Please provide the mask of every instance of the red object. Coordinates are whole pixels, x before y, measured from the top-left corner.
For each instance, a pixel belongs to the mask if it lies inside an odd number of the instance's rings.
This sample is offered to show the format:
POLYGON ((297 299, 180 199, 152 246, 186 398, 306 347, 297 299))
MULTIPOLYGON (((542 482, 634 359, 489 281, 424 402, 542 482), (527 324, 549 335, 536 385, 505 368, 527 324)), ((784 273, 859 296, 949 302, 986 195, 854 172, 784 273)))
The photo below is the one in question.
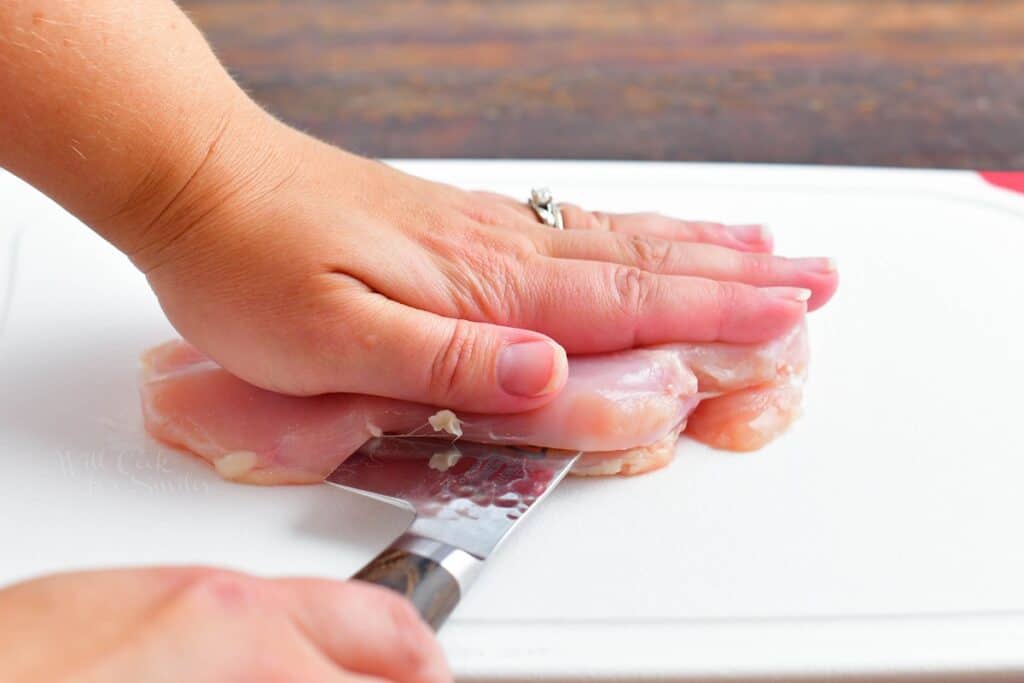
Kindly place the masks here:
POLYGON ((1024 194, 1024 171, 980 171, 979 173, 983 179, 993 185, 1012 191, 1024 194))

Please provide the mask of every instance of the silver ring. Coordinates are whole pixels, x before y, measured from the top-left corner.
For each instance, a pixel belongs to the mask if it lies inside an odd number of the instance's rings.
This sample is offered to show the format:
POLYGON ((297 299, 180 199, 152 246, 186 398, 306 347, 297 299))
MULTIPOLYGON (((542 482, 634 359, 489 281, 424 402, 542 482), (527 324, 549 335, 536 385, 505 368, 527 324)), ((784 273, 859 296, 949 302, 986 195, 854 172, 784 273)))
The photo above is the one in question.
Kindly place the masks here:
POLYGON ((558 230, 564 230, 563 218, 561 210, 558 204, 554 201, 551 191, 547 188, 533 188, 528 202, 529 206, 533 209, 542 223, 558 230))

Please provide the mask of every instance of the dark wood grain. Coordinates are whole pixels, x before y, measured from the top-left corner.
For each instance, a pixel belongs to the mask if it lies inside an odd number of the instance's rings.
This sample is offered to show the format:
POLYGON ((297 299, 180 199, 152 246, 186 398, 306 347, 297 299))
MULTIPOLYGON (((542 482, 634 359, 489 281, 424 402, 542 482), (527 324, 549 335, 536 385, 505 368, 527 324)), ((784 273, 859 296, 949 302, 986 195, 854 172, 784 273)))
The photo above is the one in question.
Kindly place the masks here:
POLYGON ((388 588, 401 594, 411 601, 424 620, 437 632, 457 605, 460 598, 460 588, 455 578, 437 562, 402 549, 390 548, 383 551, 366 566, 354 575, 354 579, 368 582, 388 588))
POLYGON ((259 101, 289 122, 350 149, 374 156, 617 158, 1004 168, 1024 167, 1024 0, 301 0, 182 0, 232 71, 259 101))

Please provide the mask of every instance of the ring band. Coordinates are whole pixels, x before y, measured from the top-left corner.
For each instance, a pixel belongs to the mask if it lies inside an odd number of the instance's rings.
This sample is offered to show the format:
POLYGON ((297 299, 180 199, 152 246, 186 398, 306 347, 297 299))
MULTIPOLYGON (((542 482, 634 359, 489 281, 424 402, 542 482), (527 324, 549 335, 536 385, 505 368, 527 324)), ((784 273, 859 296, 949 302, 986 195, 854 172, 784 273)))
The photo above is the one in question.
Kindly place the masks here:
POLYGON ((559 206, 554 200, 551 191, 547 188, 533 188, 528 203, 543 224, 558 230, 564 230, 563 218, 561 210, 559 206))

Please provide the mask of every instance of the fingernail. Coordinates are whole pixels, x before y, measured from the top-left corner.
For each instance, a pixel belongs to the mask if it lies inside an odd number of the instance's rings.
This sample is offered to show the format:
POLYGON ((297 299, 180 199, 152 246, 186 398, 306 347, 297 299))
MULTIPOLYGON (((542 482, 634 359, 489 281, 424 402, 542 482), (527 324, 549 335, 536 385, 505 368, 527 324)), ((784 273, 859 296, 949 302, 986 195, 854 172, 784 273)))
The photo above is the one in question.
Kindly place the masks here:
POLYGON ((748 243, 763 243, 768 241, 771 236, 771 232, 767 227, 757 224, 743 224, 739 225, 728 225, 724 227, 735 237, 741 241, 748 243))
POLYGON ((805 288, 789 287, 765 287, 760 290, 770 296, 777 298, 804 303, 808 301, 812 294, 811 290, 805 288))
POLYGON ((506 347, 501 351, 498 361, 498 380, 503 390, 510 394, 525 397, 535 397, 549 394, 562 384, 567 372, 567 361, 564 349, 553 343, 545 341, 533 341, 513 344, 506 347))
POLYGON ((795 258, 789 259, 792 264, 803 270, 818 272, 835 272, 837 269, 835 259, 828 257, 813 257, 809 258, 795 258))

